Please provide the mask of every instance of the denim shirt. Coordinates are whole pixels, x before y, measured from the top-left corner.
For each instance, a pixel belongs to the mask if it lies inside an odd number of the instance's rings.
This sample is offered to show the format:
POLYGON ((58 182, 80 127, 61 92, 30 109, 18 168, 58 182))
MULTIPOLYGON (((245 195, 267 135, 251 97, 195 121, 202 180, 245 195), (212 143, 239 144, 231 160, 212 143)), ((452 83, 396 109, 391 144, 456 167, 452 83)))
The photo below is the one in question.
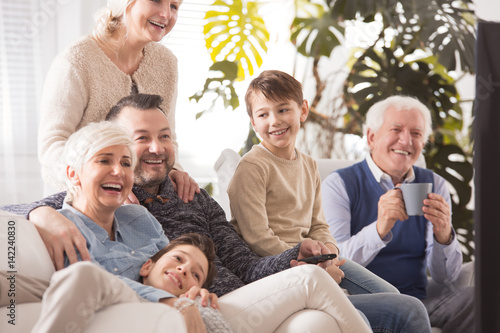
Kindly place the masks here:
MULTIPOLYGON (((58 211, 75 223, 78 228, 87 241, 87 245, 92 261, 111 273, 118 277, 138 293, 143 298, 154 303, 163 298, 174 297, 171 293, 138 283, 140 277, 139 273, 142 266, 151 256, 166 246, 169 242, 157 220, 143 207, 138 205, 127 205, 119 207, 115 213, 113 229, 115 234, 115 241, 110 240, 107 231, 83 214, 68 204, 64 203, 63 208, 58 211)), ((65 266, 69 266, 69 259, 65 257, 65 266)))

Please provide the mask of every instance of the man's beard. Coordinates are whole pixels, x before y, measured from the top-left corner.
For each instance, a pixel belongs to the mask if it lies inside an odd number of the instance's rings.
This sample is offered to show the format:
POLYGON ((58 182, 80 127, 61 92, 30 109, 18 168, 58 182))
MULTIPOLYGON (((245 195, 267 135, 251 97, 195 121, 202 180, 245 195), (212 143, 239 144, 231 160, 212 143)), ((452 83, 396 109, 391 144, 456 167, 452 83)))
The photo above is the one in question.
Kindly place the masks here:
POLYGON ((153 156, 142 156, 138 163, 134 173, 135 178, 134 180, 134 184, 141 187, 146 188, 151 188, 156 187, 163 183, 167 178, 169 173, 173 166, 173 163, 169 163, 169 155, 161 155, 159 156, 155 155, 153 156), (163 163, 152 167, 152 171, 146 171, 141 168, 142 161, 151 159, 160 159, 164 161, 163 163), (165 169, 161 171, 161 169, 165 169))
POLYGON ((158 186, 164 182, 168 175, 167 171, 163 174, 156 174, 153 176, 149 175, 149 173, 145 172, 141 169, 142 170, 137 170, 135 174, 134 185, 136 185, 142 187, 149 188, 158 186))

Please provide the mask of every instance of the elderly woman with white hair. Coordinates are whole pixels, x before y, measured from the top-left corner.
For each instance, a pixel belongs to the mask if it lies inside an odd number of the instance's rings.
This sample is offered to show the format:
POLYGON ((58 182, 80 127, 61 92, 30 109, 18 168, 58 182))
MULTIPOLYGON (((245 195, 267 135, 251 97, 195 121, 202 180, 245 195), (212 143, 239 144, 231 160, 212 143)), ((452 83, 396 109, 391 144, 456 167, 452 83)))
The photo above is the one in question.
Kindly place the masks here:
MULTIPOLYGON (((72 133, 89 123, 104 120, 107 112, 117 101, 126 96, 137 92, 160 95, 164 99, 161 108, 168 117, 177 154, 177 144, 175 132, 175 109, 178 83, 177 60, 174 54, 160 42, 172 29, 176 23, 181 0, 108 0, 107 5, 96 13, 94 31, 92 35, 82 37, 70 45, 55 58, 47 74, 42 95, 38 153, 47 195, 65 189, 62 182, 57 177, 57 171, 53 163, 62 153, 66 141, 72 133)), ((193 199, 195 191, 199 191, 198 185, 177 163, 169 175, 174 182, 179 196, 186 202, 193 199)), ((135 197, 131 196, 130 201, 137 204, 135 197)))

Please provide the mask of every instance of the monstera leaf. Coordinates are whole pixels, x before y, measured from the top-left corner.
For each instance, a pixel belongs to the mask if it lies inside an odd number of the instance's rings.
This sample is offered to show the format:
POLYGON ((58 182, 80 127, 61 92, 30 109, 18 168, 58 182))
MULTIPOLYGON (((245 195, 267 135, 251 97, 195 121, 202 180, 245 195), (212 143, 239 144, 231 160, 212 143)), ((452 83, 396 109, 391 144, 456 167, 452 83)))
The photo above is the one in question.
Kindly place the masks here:
POLYGON ((216 102, 220 97, 223 100, 225 108, 231 107, 234 111, 239 105, 239 99, 233 85, 237 78, 237 74, 238 70, 237 66, 234 62, 224 61, 213 63, 210 69, 211 77, 207 78, 203 90, 199 91, 188 99, 199 102, 202 97, 213 96, 211 107, 207 110, 200 112, 196 115, 196 120, 206 112, 210 112, 215 108, 216 102))
POLYGON ((291 40, 296 46, 299 53, 305 56, 309 56, 315 58, 322 56, 329 57, 333 49, 341 44, 340 40, 343 38, 344 28, 339 25, 336 20, 332 19, 324 9, 323 6, 316 5, 316 16, 311 16, 304 18, 296 17, 292 23, 291 34, 291 40))
MULTIPOLYGON (((416 60, 406 61, 395 56, 395 51, 385 47, 379 52, 372 46, 355 62, 349 75, 344 85, 344 98, 348 107, 348 114, 346 118, 346 126, 351 129, 352 133, 361 135, 361 124, 369 108, 378 101, 396 94, 414 96, 429 107, 432 112, 433 124, 435 128, 454 129, 462 129, 462 112, 460 106, 457 102, 459 97, 452 78, 448 76, 435 57, 429 57, 416 60)), ((452 135, 448 141, 453 142, 452 135)))
POLYGON ((419 0, 387 0, 383 1, 363 0, 336 0, 330 12, 333 19, 340 20, 360 20, 366 22, 370 22, 376 19, 376 13, 382 21, 384 29, 391 28, 396 35, 402 36, 409 33, 418 37, 417 44, 438 57, 441 64, 448 70, 455 70, 459 68, 458 63, 462 70, 473 73, 474 69, 475 27, 475 18, 471 8, 472 0, 460 0, 456 1, 440 0, 423 1, 419 0))
POLYGON ((419 1, 415 11, 413 17, 417 16, 417 24, 421 29, 418 33, 420 41, 424 43, 439 59, 440 63, 448 70, 457 70, 460 66, 463 71, 474 73, 475 25, 475 19, 472 11, 468 8, 470 1, 462 1, 434 0, 432 1, 419 1))
POLYGON ((256 1, 228 0, 215 0, 210 9, 205 16, 206 23, 204 26, 204 31, 206 46, 213 62, 227 60, 234 62, 238 65, 238 80, 243 80, 247 73, 251 76, 254 72, 256 67, 260 67, 263 61, 262 57, 266 54, 269 35, 263 20, 258 14, 258 7, 256 1))

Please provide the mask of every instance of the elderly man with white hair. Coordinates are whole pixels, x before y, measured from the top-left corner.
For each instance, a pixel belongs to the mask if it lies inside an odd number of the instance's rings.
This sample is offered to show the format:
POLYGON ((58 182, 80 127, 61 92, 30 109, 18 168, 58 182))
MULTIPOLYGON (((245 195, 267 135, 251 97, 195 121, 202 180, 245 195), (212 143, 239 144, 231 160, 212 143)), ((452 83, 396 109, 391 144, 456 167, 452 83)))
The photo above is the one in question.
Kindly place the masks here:
POLYGON ((366 117, 365 132, 370 151, 366 159, 349 167, 332 173, 325 180, 322 187, 323 203, 326 219, 343 255, 364 266, 398 288, 400 292, 419 298, 427 308, 432 326, 442 328, 444 332, 471 332, 473 328, 473 304, 474 294, 472 286, 459 290, 448 289, 437 297, 426 297, 427 271, 436 282, 449 285, 458 278, 462 262, 462 252, 451 223, 451 199, 444 179, 430 170, 414 166, 432 131, 430 110, 418 100, 408 96, 392 96, 373 105, 369 110, 366 117), (433 183, 433 190, 423 202, 424 216, 407 216, 402 192, 394 187, 404 183, 433 183))

